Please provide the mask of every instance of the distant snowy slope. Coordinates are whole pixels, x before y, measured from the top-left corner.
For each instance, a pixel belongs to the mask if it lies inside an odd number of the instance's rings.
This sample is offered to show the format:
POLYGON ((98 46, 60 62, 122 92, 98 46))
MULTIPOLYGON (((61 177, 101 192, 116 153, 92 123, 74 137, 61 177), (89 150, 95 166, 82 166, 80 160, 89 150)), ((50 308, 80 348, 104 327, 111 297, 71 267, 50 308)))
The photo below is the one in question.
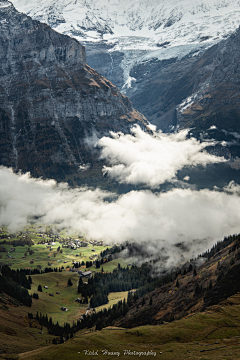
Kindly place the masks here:
POLYGON ((121 49, 130 48, 152 48, 167 41, 170 46, 189 43, 206 41, 210 39, 214 41, 218 40, 232 32, 239 26, 240 12, 240 1, 236 0, 143 0, 137 1, 131 0, 18 0, 13 0, 13 3, 18 10, 28 14, 32 17, 48 24, 58 31, 66 34, 70 34, 81 39, 96 40, 107 39, 109 40, 120 36, 131 37, 135 36, 142 37, 139 41, 123 41, 118 45, 121 49))
POLYGON ((17 9, 42 22, 47 23, 57 31, 74 37, 85 46, 88 64, 111 81, 115 85, 132 101, 134 107, 148 118, 154 124, 163 129, 167 130, 173 122, 173 116, 172 112, 162 117, 166 104, 161 101, 173 83, 186 75, 206 50, 232 34, 240 26, 240 0, 99 0, 12 0, 17 9))

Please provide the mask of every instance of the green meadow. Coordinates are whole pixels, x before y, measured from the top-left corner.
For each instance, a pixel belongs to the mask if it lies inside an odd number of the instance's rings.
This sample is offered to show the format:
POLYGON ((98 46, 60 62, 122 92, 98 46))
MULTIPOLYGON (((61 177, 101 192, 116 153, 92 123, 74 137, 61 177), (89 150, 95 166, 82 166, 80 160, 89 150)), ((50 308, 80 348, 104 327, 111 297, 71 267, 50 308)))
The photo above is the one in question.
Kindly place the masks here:
POLYGON ((65 246, 66 244, 72 241, 74 242, 78 237, 76 234, 69 237, 65 229, 55 235, 50 227, 34 226, 33 225, 14 235, 10 235, 5 227, 1 228, 0 234, 6 238, 0 239, 0 263, 8 265, 13 269, 22 268, 29 268, 31 269, 39 267, 43 270, 45 267, 49 267, 48 263, 51 263, 51 267, 72 267, 73 261, 82 262, 97 259, 101 251, 105 250, 109 246, 98 246, 87 241, 81 236, 81 240, 87 244, 87 247, 78 247, 74 250, 65 246), (20 241, 18 240, 33 240, 34 245, 14 246, 9 243, 15 240, 20 241), (47 245, 49 241, 54 242, 50 249, 47 245), (34 252, 33 254, 29 254, 28 248, 34 252), (61 251, 57 251, 58 247, 60 247, 61 251), (14 249, 13 253, 10 249, 14 249), (57 237, 61 238, 59 241, 57 237), (12 236, 9 240, 8 237, 12 236))
MULTIPOLYGON (((41 274, 31 275, 32 279, 30 294, 38 293, 39 299, 33 299, 33 303, 31 311, 34 315, 38 311, 51 317, 56 324, 57 320, 61 326, 66 322, 72 323, 81 317, 87 310, 87 304, 80 304, 74 300, 82 295, 77 293, 77 288, 79 275, 68 270, 73 266, 73 262, 80 262, 93 261, 99 257, 100 253, 110 246, 92 244, 81 238, 88 246, 82 246, 75 249, 66 246, 67 243, 78 238, 77 233, 69 239, 68 234, 65 229, 57 234, 61 239, 51 238, 51 227, 28 226, 20 233, 10 239, 7 238, 9 234, 6 228, 2 228, 0 232, 5 238, 0 240, 2 249, 7 251, 0 251, 0 263, 8 265, 13 269, 38 269, 44 271, 45 268, 65 268, 60 272, 49 272, 41 274), (28 245, 20 246, 14 246, 9 243, 21 239, 31 239, 35 243, 29 247, 28 245), (71 279, 73 286, 67 286, 68 279, 71 279), (38 292, 38 285, 42 286, 42 292, 38 292), (69 311, 62 311, 60 307, 65 307, 69 311), (49 241, 54 242, 54 245, 48 246, 49 241), (43 287, 48 285, 48 290, 43 287), (55 296, 49 296, 50 293, 55 296), (59 247, 61 251, 57 251, 59 247), (11 252, 12 248, 15 251, 11 252)), ((81 270, 91 270, 94 277, 94 272, 99 271, 110 272, 117 268, 119 262, 122 267, 129 265, 133 259, 120 259, 109 261, 105 261, 97 270, 95 264, 88 269, 85 265, 78 268, 81 270)), ((128 296, 126 293, 109 294, 109 302, 108 307, 128 296)), ((88 280, 83 278, 83 282, 88 280)))
POLYGON ((95 309, 97 312, 103 310, 104 308, 108 308, 111 307, 119 301, 126 299, 127 300, 128 295, 128 291, 124 291, 126 292, 120 292, 110 293, 108 297, 109 301, 108 304, 103 305, 98 307, 95 309))
MULTIPOLYGON (((51 247, 51 251, 46 245, 40 244, 31 245, 30 249, 34 251, 34 252, 31 256, 28 251, 29 246, 16 246, 14 252, 10 252, 13 247, 12 245, 4 244, 6 252, 0 252, 0 256, 2 255, 0 262, 7 265, 9 264, 13 269, 22 268, 37 268, 40 264, 42 271, 45 267, 49 267, 48 263, 51 263, 52 267, 72 267, 73 261, 80 262, 84 261, 86 263, 93 255, 99 255, 101 251, 105 250, 108 247, 104 246, 96 246, 89 244, 87 248, 82 247, 75 250, 73 250, 70 248, 62 248, 62 243, 56 242, 54 246, 51 247), (58 252, 57 249, 60 245, 62 253, 58 252), (93 252, 92 250, 96 250, 93 252)), ((95 265, 93 268, 96 270, 95 265)), ((115 265, 111 266, 114 268, 115 265)))
POLYGON ((32 278, 33 284, 32 282, 30 293, 38 293, 40 299, 33 299, 33 302, 31 310, 32 313, 36 314, 37 311, 43 314, 48 314, 49 317, 52 317, 54 324, 58 321, 61 326, 64 322, 68 322, 72 324, 72 321, 79 319, 81 315, 85 314, 87 308, 86 304, 79 304, 74 300, 82 295, 77 293, 77 288, 79 277, 77 273, 67 271, 63 272, 53 272, 37 275, 33 275, 32 278), (42 292, 37 291, 38 285, 42 285, 42 292), (71 279, 73 286, 66 285, 68 284, 68 279, 71 279), (64 307, 68 309, 68 311, 63 311, 59 308, 64 307), (48 286, 48 289, 45 289, 44 286, 48 286), (50 296, 49 294, 53 294, 55 296, 50 296), (56 292, 61 293, 56 295, 56 292))
POLYGON ((132 263, 133 265, 134 260, 133 258, 121 259, 123 258, 118 258, 116 259, 111 260, 113 261, 103 262, 105 263, 101 265, 99 269, 95 269, 97 268, 94 266, 90 267, 89 270, 94 271, 98 271, 98 272, 103 270, 105 272, 111 272, 116 268, 118 267, 118 263, 119 265, 120 263, 121 267, 127 267, 127 266, 131 267, 132 263))

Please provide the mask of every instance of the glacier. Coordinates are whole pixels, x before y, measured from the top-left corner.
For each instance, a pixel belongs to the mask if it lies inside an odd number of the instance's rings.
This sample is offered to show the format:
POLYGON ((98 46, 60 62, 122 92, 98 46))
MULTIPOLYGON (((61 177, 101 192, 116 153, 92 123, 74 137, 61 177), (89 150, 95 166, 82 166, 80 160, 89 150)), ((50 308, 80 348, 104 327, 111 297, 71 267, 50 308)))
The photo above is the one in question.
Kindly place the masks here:
POLYGON ((26 0, 12 0, 13 4, 19 11, 23 12, 40 21, 47 23, 57 31, 77 38, 81 41, 105 41, 114 43, 116 47, 122 50, 135 49, 156 50, 159 45, 168 42, 167 47, 205 41, 218 41, 227 36, 239 26, 240 4, 239 0, 170 0, 166 2, 162 0, 141 0, 137 2, 133 0, 39 0, 30 1, 26 0))

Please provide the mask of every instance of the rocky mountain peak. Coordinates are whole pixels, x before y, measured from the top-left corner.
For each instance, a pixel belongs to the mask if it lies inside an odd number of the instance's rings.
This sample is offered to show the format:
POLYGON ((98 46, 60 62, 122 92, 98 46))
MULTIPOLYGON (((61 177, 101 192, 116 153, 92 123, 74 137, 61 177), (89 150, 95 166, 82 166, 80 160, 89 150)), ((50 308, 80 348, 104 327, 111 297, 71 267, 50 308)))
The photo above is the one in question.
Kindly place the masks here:
POLYGON ((34 175, 59 179, 64 179, 71 174, 79 174, 86 163, 91 164, 96 160, 92 155, 91 151, 86 148, 84 140, 87 134, 91 134, 94 129, 99 135, 108 134, 109 130, 128 131, 132 122, 138 122, 143 126, 148 123, 142 116, 133 109, 132 104, 112 83, 100 75, 86 64, 85 48, 77 40, 56 32, 47 25, 18 12, 10 2, 0 1, 0 157, 0 165, 11 166, 16 170, 29 171, 34 175))
MULTIPOLYGON (((6 42, 8 42, 8 54, 7 59, 8 64, 10 60, 16 62, 23 57, 29 62, 41 62, 45 63, 50 62, 70 63, 72 64, 81 62, 82 63, 86 63, 86 59, 85 48, 80 45, 78 41, 67 36, 60 36, 47 25, 39 22, 24 14, 17 12, 12 4, 7 1, 0 1, 1 38, 6 42), (10 54, 14 54, 14 60, 12 55, 10 54)), ((1 51, 2 59, 5 57, 5 52, 1 51)))

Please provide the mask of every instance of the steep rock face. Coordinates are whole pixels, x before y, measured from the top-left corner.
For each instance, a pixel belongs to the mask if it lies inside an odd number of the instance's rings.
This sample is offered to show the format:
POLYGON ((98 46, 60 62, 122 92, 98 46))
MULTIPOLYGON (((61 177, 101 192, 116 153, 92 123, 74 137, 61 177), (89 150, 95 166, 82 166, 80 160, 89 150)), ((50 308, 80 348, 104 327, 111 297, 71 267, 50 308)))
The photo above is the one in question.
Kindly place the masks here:
MULTIPOLYGON (((154 59, 150 61, 146 61, 133 68, 130 73, 130 76, 137 79, 132 88, 127 89, 126 93, 131 99, 135 108, 140 109, 142 113, 147 115, 148 120, 164 131, 168 132, 176 128, 177 124, 176 109, 178 102, 167 96, 172 92, 183 100, 182 86, 175 85, 177 81, 185 76, 195 64, 198 60, 200 56, 193 56, 189 55, 180 60, 174 58, 163 60, 154 59)), ((191 78, 187 86, 191 86, 191 78)))
POLYGON ((178 123, 180 127, 192 126, 193 125, 204 129, 212 125, 225 129, 235 131, 240 131, 240 91, 239 87, 240 81, 240 70, 239 66, 240 58, 240 28, 227 39, 223 41, 205 53, 192 69, 190 73, 184 78, 179 81, 183 81, 190 77, 191 73, 192 83, 191 90, 186 99, 185 97, 176 108, 177 112, 178 123))
MULTIPOLYGON (((161 81, 167 79, 165 75, 170 69, 175 76, 171 77, 171 82, 167 80, 166 92, 159 93, 158 106, 159 110, 157 119, 158 123, 181 128, 194 127, 205 130, 214 125, 221 129, 232 131, 240 131, 240 93, 239 89, 240 77, 239 63, 240 59, 240 53, 239 49, 240 39, 240 28, 226 40, 224 40, 210 48, 201 55, 191 59, 189 58, 182 59, 177 65, 178 73, 174 71, 176 64, 171 65, 162 72, 161 81), (184 71, 184 62, 187 65, 184 71)), ((161 76, 156 76, 155 82, 156 84, 161 76)), ((150 85, 148 83, 148 91, 150 85)))
POLYGON ((98 131, 100 135, 108 134, 109 130, 120 131, 128 131, 132 122, 139 122, 144 128, 147 123, 143 116, 134 110, 130 101, 120 93, 118 89, 86 64, 85 49, 78 41, 56 32, 47 25, 34 20, 27 16, 16 11, 12 4, 6 1, 0 1, 0 148, 0 165, 11 166, 16 170, 29 171, 35 176, 52 177, 58 179, 65 179, 66 175, 79 173, 86 163, 94 164, 95 160, 90 150, 85 146, 84 138, 94 130, 98 131))

